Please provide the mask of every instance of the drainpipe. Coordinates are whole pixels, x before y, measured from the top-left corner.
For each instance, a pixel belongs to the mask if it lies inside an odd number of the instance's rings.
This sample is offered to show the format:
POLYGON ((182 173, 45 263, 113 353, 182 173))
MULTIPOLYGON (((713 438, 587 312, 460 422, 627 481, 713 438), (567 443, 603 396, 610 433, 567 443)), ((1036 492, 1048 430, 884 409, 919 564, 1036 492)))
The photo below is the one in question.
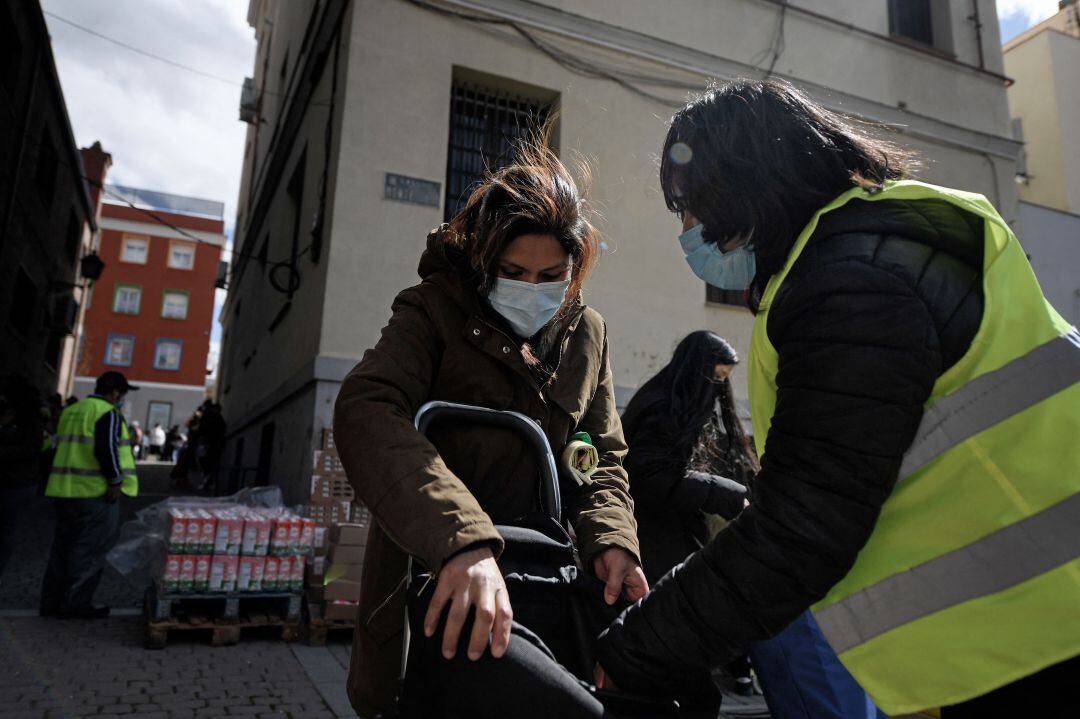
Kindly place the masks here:
POLYGON ((985 63, 982 32, 983 26, 980 19, 979 0, 972 0, 972 14, 967 18, 974 23, 977 49, 978 49, 978 66, 981 70, 985 70, 985 63))

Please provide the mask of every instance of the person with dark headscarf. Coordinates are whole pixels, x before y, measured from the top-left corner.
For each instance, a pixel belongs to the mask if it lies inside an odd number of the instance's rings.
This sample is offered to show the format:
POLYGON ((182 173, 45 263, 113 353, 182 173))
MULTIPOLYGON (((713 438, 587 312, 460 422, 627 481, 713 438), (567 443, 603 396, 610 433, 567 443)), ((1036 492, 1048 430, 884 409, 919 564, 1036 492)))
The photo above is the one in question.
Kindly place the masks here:
POLYGON ((642 387, 628 405, 622 419, 630 450, 625 464, 630 475, 644 571, 652 584, 709 540, 709 515, 717 515, 729 521, 741 511, 747 496, 747 483, 757 465, 736 412, 729 375, 738 359, 733 347, 713 332, 697 331, 684 338, 678 345, 670 362, 642 387))
MULTIPOLYGON (((730 374, 739 360, 733 347, 717 334, 705 330, 690 333, 678 345, 669 363, 643 385, 628 405, 622 419, 629 449, 626 465, 629 474, 645 574, 651 585, 691 554, 704 547, 719 526, 738 515, 747 501, 747 486, 758 465, 735 409, 730 374)), ((716 717, 721 697, 708 676, 701 676, 696 683, 702 690, 691 700, 697 705, 693 713, 716 717)), ((753 693, 749 661, 745 657, 731 662, 727 668, 741 694, 753 693)))

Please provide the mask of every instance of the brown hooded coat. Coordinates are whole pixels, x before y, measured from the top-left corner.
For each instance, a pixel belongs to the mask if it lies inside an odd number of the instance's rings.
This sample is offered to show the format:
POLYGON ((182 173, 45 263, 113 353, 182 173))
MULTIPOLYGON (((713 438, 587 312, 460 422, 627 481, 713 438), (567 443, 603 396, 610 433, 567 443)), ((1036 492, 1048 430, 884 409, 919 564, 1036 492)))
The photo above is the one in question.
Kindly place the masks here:
POLYGON ((377 344, 346 377, 335 405, 334 429, 341 458, 359 500, 368 506, 376 519, 369 540, 348 684, 349 698, 360 713, 387 710, 396 696, 404 612, 403 581, 407 552, 437 571, 451 556, 480 541, 503 546, 494 524, 507 522, 537 508, 537 467, 525 442, 504 429, 437 428, 433 443, 413 429, 413 416, 426 401, 441 400, 520 412, 538 421, 558 455, 574 432, 588 432, 600 455, 600 467, 589 485, 573 494, 563 488, 564 517, 570 520, 585 567, 603 548, 620 547, 639 557, 633 509, 622 461, 626 450, 615 402, 605 325, 597 312, 576 303, 542 331, 535 348, 522 344, 465 279, 470 274, 461 253, 444 245, 439 231, 431 233, 418 270, 423 282, 400 293, 393 303, 391 317, 377 344))

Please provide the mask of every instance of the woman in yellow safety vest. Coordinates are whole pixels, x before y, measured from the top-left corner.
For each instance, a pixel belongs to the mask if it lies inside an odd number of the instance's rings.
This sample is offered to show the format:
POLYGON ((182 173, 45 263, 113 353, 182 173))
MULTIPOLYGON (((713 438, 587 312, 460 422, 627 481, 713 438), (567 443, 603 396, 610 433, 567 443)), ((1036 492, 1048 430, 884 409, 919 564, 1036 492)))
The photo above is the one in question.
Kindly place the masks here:
POLYGON ((748 368, 752 423, 761 466, 749 508, 610 628, 599 643, 600 683, 658 691, 695 667, 720 665, 783 629, 807 611, 842 663, 882 710, 893 716, 943 706, 943 716, 1078 716, 1080 664, 1080 375, 1080 335, 1049 305, 1014 234, 984 196, 907 180, 912 161, 904 152, 816 103, 787 83, 738 81, 711 89, 675 115, 663 149, 661 180, 668 207, 682 219, 681 247, 694 274, 721 289, 744 290, 755 318, 748 368))

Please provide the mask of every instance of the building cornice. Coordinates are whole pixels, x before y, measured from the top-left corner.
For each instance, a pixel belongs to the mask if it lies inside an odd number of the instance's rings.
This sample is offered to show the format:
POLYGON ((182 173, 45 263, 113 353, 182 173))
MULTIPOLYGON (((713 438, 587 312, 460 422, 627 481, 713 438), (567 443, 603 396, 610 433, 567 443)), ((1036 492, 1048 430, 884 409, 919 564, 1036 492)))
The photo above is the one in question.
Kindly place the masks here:
MULTIPOLYGON (((440 0, 439 5, 501 18, 545 32, 701 76, 705 79, 714 78, 727 80, 761 74, 760 69, 741 62, 680 45, 660 38, 527 0, 440 0)), ((858 117, 887 126, 894 131, 915 138, 1015 161, 1023 145, 1010 137, 987 133, 902 109, 800 78, 788 77, 776 72, 776 76, 798 84, 829 110, 858 117)), ((1001 78, 991 73, 981 73, 997 85, 1001 78)), ((898 43, 897 48, 910 49, 898 43)))
POLYGON ((156 222, 146 222, 108 217, 101 217, 100 226, 103 230, 112 230, 127 233, 170 239, 191 240, 193 236, 201 242, 210 244, 220 247, 224 247, 227 238, 224 234, 185 229, 182 233, 166 225, 156 222))

